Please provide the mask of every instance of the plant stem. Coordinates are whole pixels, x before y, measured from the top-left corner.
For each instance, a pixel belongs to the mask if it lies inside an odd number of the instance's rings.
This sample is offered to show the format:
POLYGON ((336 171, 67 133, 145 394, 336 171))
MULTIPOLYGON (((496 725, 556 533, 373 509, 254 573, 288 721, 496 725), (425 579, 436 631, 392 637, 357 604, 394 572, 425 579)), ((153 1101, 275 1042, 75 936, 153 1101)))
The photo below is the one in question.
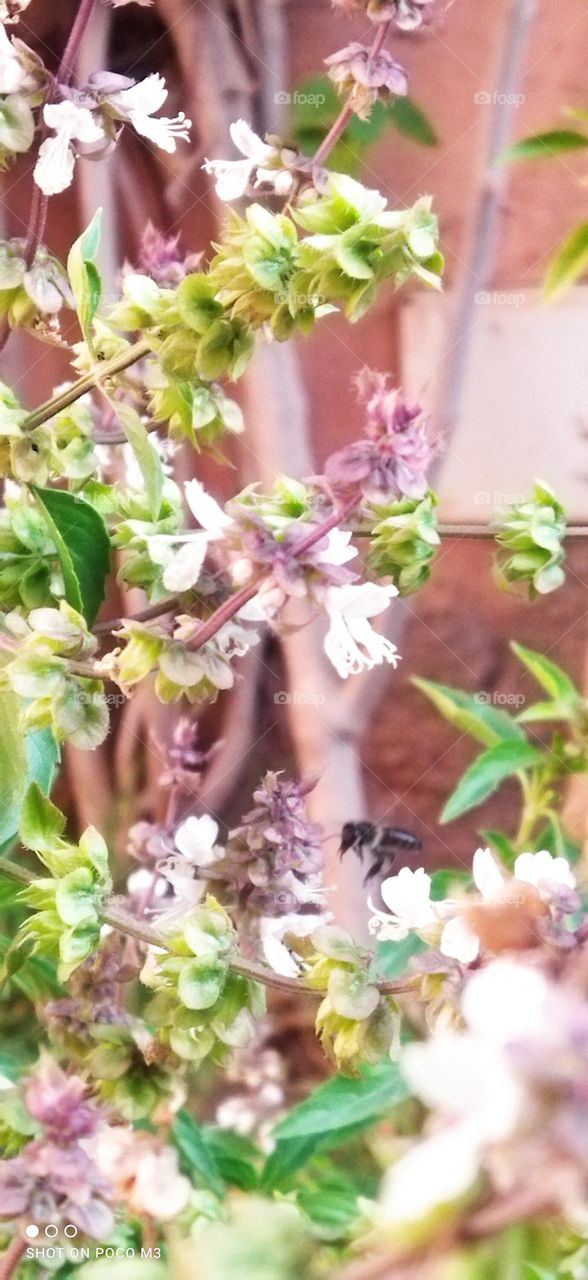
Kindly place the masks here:
POLYGON ((28 416, 23 425, 25 429, 32 430, 53 417, 107 378, 115 376, 150 353, 149 343, 141 340, 128 347, 122 352, 108 361, 105 361, 93 371, 81 377, 62 393, 46 401, 36 410, 28 416))
MULTIPOLYGON (((312 167, 317 168, 322 165, 324 161, 341 137, 354 114, 353 109, 348 99, 344 106, 317 150, 312 161, 312 167)), ((391 26, 391 19, 380 25, 369 52, 368 63, 377 57, 381 50, 386 39, 391 26)))
MULTIPOLYGON (((230 957, 229 966, 233 972, 249 980, 255 981, 266 987, 294 994, 305 994, 321 1000, 324 994, 303 981, 278 974, 238 955, 230 957)), ((144 922, 136 919, 110 902, 102 914, 102 921, 113 929, 146 945, 169 950, 166 937, 144 922)), ((27 887, 37 879, 32 872, 4 857, 0 857, 0 874, 27 887)), ((384 980, 374 984, 382 994, 398 994, 412 990, 411 982, 384 980)), ((0 1271, 0 1280, 4 1274, 0 1271)))
MULTIPOLYGON (((196 650, 211 639, 223 625, 227 622, 247 603, 255 596, 262 581, 268 576, 265 571, 256 575, 252 581, 230 596, 199 628, 188 647, 196 650)), ((357 490, 349 500, 333 512, 323 524, 315 527, 299 545, 294 552, 294 558, 298 559, 324 537, 342 521, 346 519, 357 506, 361 496, 357 490)))
POLYGON ((16 1269, 27 1248, 27 1242, 18 1234, 0 1258, 0 1280, 9 1280, 13 1276, 16 1269))
POLYGON ((85 32, 93 11, 95 0, 81 0, 72 28, 63 53, 56 77, 58 84, 70 85, 74 77, 78 54, 85 32))

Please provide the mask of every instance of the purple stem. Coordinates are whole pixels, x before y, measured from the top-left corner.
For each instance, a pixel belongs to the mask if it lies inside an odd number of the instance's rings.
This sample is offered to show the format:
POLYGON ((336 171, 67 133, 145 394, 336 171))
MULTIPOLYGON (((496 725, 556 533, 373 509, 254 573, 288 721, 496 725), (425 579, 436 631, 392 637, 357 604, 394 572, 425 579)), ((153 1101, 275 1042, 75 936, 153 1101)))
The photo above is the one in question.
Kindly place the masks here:
POLYGON ((27 1248, 27 1242, 19 1234, 12 1242, 0 1258, 0 1280, 9 1280, 13 1275, 27 1248))
MULTIPOLYGON (((197 649, 207 642, 247 603, 255 596, 266 573, 260 573, 248 584, 232 595, 202 624, 188 648, 197 649)), ((341 507, 334 511, 326 521, 312 530, 298 546, 294 554, 297 560, 340 523, 348 517, 357 506, 361 496, 357 491, 341 507)))
MULTIPOLYGON (((339 115, 316 152, 312 162, 313 169, 319 167, 342 136, 353 115, 353 108, 348 101, 343 107, 339 115)), ((368 62, 376 58, 384 44, 391 25, 391 19, 380 25, 368 55, 368 62)))

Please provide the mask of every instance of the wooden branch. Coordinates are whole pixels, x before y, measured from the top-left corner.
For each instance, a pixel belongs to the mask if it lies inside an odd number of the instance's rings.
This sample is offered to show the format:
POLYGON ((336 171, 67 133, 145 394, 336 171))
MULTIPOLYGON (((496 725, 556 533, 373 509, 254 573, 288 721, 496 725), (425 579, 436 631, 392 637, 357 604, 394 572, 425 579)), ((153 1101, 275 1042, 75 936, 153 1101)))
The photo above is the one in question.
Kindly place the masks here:
MULTIPOLYGON (((302 980, 286 977, 238 955, 232 955, 228 962, 232 971, 250 980, 255 981, 266 987, 298 995, 308 995, 317 1000, 323 1000, 325 992, 317 990, 302 980)), ((101 914, 102 922, 113 929, 146 945, 169 951, 168 941, 166 936, 108 901, 101 914)), ((37 878, 32 872, 9 859, 0 856, 0 874, 25 886, 32 884, 37 878)), ((395 995, 409 992, 413 989, 411 981, 382 980, 374 984, 383 995, 395 995)))

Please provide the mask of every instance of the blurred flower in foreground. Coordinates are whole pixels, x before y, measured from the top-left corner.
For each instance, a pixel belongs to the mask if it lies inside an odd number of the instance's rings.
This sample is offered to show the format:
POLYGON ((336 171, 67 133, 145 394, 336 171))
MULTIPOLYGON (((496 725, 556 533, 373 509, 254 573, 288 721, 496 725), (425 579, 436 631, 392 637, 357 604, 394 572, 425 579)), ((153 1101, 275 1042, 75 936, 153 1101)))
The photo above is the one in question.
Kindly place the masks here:
POLYGON ((573 872, 566 859, 553 857, 549 852, 523 853, 515 860, 513 877, 505 877, 489 849, 478 849, 473 857, 472 873, 477 895, 456 900, 430 901, 431 877, 421 868, 414 870, 404 867, 398 874, 384 880, 380 890, 389 914, 371 906, 374 913, 369 927, 382 940, 402 940, 413 930, 431 944, 438 943, 441 954, 464 964, 472 963, 482 950, 497 953, 507 950, 522 950, 539 945, 547 938, 559 946, 574 946, 574 933, 566 927, 565 918, 577 911, 580 903, 573 872))
POLYGON ((503 957, 470 977, 462 997, 464 1032, 442 1032, 428 1041, 407 1046, 402 1055, 402 1069, 416 1094, 432 1111, 428 1135, 394 1165, 384 1179, 380 1207, 380 1225, 406 1239, 406 1231, 421 1233, 420 1239, 439 1226, 439 1213, 454 1214, 466 1208, 467 1199, 475 1194, 480 1173, 486 1176, 485 1204, 492 1192, 507 1206, 509 1195, 522 1199, 528 1217, 559 1210, 573 1219, 578 1207, 584 1203, 588 1178, 588 1137, 585 1082, 588 1065, 588 1008, 575 987, 553 981, 538 969, 503 957))
POLYGON ((348 98, 350 104, 357 115, 362 119, 367 119, 377 98, 386 98, 392 95, 405 96, 408 90, 408 84, 406 72, 385 49, 372 58, 369 49, 358 42, 354 42, 324 60, 329 69, 329 77, 336 87, 338 92, 348 98))
POLYGON ((365 368, 359 376, 357 383, 360 399, 367 404, 366 438, 349 444, 329 457, 325 469, 326 476, 335 491, 358 484, 367 498, 379 502, 384 498, 404 496, 421 500, 427 492, 427 471, 436 450, 436 442, 429 437, 421 408, 407 404, 399 390, 390 387, 386 376, 365 368))

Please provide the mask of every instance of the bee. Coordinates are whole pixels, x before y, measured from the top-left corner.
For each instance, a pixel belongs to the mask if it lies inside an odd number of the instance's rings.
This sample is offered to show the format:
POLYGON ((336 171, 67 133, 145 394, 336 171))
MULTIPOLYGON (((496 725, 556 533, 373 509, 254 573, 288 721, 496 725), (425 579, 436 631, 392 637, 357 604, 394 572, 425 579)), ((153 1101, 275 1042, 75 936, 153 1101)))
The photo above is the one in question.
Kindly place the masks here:
POLYGON ((391 869, 399 852, 415 851, 422 849, 422 841, 413 833, 403 828, 393 826, 373 824, 368 821, 346 822, 342 827, 339 853, 342 858, 351 847, 355 850, 362 864, 366 853, 371 863, 364 878, 364 884, 381 874, 386 864, 391 869))

